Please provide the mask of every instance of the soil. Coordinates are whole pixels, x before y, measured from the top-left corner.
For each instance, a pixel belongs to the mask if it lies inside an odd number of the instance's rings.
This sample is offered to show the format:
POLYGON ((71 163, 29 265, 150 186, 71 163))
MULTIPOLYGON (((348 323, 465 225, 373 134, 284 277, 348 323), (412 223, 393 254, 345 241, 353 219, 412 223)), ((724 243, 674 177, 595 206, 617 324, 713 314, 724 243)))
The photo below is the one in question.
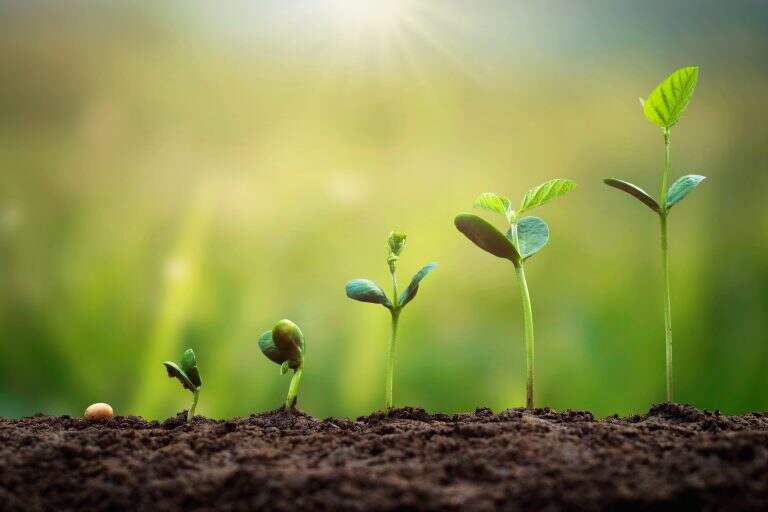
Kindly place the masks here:
POLYGON ((417 408, 398 409, 388 416, 379 413, 356 419, 316 419, 303 414, 276 411, 223 421, 197 417, 191 425, 184 424, 184 412, 161 423, 134 417, 118 417, 98 425, 78 418, 38 416, 16 420, 0 419, 0 510, 7 511, 205 511, 352 511, 633 510, 768 510, 768 415, 759 413, 729 417, 687 406, 666 404, 653 407, 647 415, 596 420, 589 412, 515 409, 496 414, 486 409, 459 415, 429 414, 417 408))

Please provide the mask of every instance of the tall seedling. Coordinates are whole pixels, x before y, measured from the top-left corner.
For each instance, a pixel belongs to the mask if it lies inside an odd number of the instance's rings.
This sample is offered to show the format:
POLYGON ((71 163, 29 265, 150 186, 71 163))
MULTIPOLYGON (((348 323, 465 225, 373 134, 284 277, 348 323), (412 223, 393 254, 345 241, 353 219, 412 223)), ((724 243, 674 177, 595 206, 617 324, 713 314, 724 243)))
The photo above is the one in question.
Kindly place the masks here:
POLYGON ((667 220, 671 208, 685 197, 704 180, 704 176, 692 174, 682 176, 669 186, 670 162, 670 130, 678 122, 689 103, 697 84, 698 74, 698 67, 685 67, 674 72, 656 87, 645 100, 640 99, 644 114, 647 119, 661 128, 664 142, 664 166, 661 174, 659 200, 655 199, 642 189, 626 181, 610 178, 603 181, 608 185, 628 193, 638 199, 658 215, 660 223, 660 239, 662 263, 666 353, 666 376, 667 402, 674 401, 672 327, 669 268, 668 263, 668 233, 667 220))
POLYGON ((573 190, 575 183, 567 179, 553 179, 531 189, 525 194, 517 211, 511 208, 511 201, 507 198, 490 192, 481 194, 475 201, 475 206, 504 216, 509 227, 504 234, 482 218, 473 214, 463 213, 456 216, 454 222, 457 229, 480 248, 498 257, 510 260, 516 269, 523 308, 527 375, 526 386, 526 407, 531 410, 534 406, 534 330, 531 303, 524 266, 525 262, 545 246, 549 238, 549 230, 547 224, 540 218, 531 216, 519 217, 523 213, 573 190))

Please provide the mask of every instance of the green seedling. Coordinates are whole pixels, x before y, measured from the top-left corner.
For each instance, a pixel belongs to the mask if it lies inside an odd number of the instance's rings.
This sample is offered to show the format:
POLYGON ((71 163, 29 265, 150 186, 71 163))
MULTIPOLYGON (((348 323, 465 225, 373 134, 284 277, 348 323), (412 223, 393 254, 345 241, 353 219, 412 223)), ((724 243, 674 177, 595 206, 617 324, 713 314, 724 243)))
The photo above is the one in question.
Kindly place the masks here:
POLYGON ((484 219, 474 214, 463 213, 456 216, 454 222, 457 229, 476 245, 497 257, 510 260, 516 269, 523 307, 527 375, 526 386, 526 407, 532 410, 534 406, 534 331, 531 302, 524 266, 524 262, 539 251, 548 243, 549 231, 547 224, 541 218, 530 216, 520 217, 521 214, 569 192, 575 188, 575 183, 568 179, 553 179, 531 189, 525 194, 517 211, 511 208, 511 201, 507 198, 490 192, 481 194, 476 200, 474 206, 503 215, 507 221, 508 227, 505 235, 484 219))
POLYGON ((166 361, 163 363, 167 371, 168 377, 178 379, 182 386, 193 393, 193 402, 187 414, 187 422, 190 423, 194 417, 199 396, 199 392, 202 384, 194 352, 192 349, 187 349, 184 353, 179 365, 171 361, 166 361))
POLYGON ((258 341, 260 349, 266 357, 280 366, 280 375, 286 374, 290 369, 294 371, 289 387, 284 406, 286 410, 294 409, 296 405, 299 386, 304 368, 305 350, 305 342, 303 334, 298 326, 290 320, 283 319, 276 324, 271 331, 267 331, 261 335, 258 341))
POLYGON ((639 187, 626 181, 610 178, 603 181, 608 185, 628 193, 640 201, 658 215, 660 222, 660 239, 664 288, 663 292, 666 348, 666 376, 667 402, 674 401, 670 283, 668 263, 668 237, 667 218, 672 207, 684 198, 706 178, 695 174, 682 176, 668 187, 670 168, 670 130, 679 120, 686 108, 694 92, 698 78, 698 67, 686 67, 675 71, 655 88, 646 100, 640 99, 644 114, 647 119, 661 128, 664 142, 664 166, 661 176, 659 197, 658 201, 639 187))
POLYGON ((406 233, 391 232, 388 238, 388 252, 387 259, 392 285, 392 300, 375 282, 365 279, 356 279, 349 281, 346 285, 346 293, 349 298, 359 301, 380 304, 389 310, 391 317, 391 335, 388 347, 387 354, 385 377, 385 405, 387 412, 393 408, 393 385, 394 363, 397 333, 400 314, 405 306, 415 297, 419 289, 420 283, 429 273, 437 267, 437 263, 429 263, 416 273, 407 288, 399 295, 396 274, 397 263, 406 243, 406 233))

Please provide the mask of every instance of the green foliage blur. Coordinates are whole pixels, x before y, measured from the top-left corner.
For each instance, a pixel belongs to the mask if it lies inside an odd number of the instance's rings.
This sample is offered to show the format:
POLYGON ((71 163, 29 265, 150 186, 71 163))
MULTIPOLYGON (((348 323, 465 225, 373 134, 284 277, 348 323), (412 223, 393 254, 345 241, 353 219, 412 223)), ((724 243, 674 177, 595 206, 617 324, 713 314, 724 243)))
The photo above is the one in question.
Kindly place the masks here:
POLYGON ((0 2, 0 415, 79 414, 92 402, 108 401, 118 413, 165 418, 188 406, 189 396, 167 377, 161 361, 178 359, 186 347, 194 348, 204 383, 197 412, 214 417, 242 416, 280 406, 289 380, 258 351, 257 336, 283 317, 301 324, 309 348, 298 406, 316 416, 357 416, 382 407, 389 318, 380 311, 345 298, 344 283, 363 276, 388 289, 387 236, 392 229, 408 233, 408 246, 399 263, 401 276, 411 276, 426 260, 440 263, 401 322, 395 374, 395 403, 448 412, 523 406, 525 371, 521 306, 512 265, 476 250, 453 226, 453 217, 486 190, 518 198, 530 187, 556 176, 577 180, 577 190, 546 207, 551 242, 527 267, 536 327, 537 403, 555 408, 589 409, 600 415, 643 411, 664 398, 664 344, 658 228, 652 211, 601 183, 606 176, 624 178, 657 195, 663 156, 662 132, 645 119, 637 99, 681 65, 700 65, 699 87, 672 140, 672 179, 690 172, 709 177, 669 218, 677 400, 730 413, 768 409, 768 9, 759 1, 601 2, 524 3, 421 0, 358 4, 336 0, 237 2, 72 2, 0 2))

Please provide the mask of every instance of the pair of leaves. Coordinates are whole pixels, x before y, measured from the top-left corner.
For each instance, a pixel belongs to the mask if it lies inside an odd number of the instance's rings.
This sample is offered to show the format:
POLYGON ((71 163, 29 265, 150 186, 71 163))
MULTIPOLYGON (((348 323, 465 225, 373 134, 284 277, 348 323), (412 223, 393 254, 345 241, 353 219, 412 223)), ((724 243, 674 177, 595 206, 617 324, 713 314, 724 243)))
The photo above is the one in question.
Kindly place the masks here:
POLYGON ((261 335, 258 341, 259 347, 266 357, 277 364, 281 364, 281 374, 284 374, 288 368, 296 370, 303 364, 303 357, 305 350, 305 342, 303 334, 298 326, 293 322, 284 318, 276 324, 271 331, 267 331, 261 335))
POLYGON ((531 216, 522 218, 509 229, 506 236, 494 227, 491 223, 476 215, 467 213, 456 215, 454 223, 458 230, 477 246, 486 251, 500 258, 508 259, 516 264, 521 260, 525 260, 542 249, 548 241, 549 231, 547 224, 540 218, 531 216))
POLYGON ((677 123, 688 105, 696 87, 698 79, 698 67, 686 67, 677 70, 658 85, 651 93, 646 100, 640 99, 644 114, 649 121, 667 130, 677 123))
MULTIPOLYGON (((348 282, 345 287, 347 296, 354 300, 371 303, 380 304, 391 310, 394 306, 383 290, 375 282, 365 279, 355 279, 348 282)), ((412 279, 408 286, 400 295, 398 299, 398 307, 401 308, 410 302, 417 294, 421 281, 433 270, 439 266, 435 263, 429 263, 417 272, 412 279)))
POLYGON ((170 360, 163 363, 166 369, 169 378, 175 378, 179 380, 184 388, 193 391, 197 390, 202 384, 193 349, 187 349, 183 354, 180 366, 170 360))
MULTIPOLYGON (((668 210, 673 206, 684 198, 706 178, 700 175, 685 175, 678 179, 669 187, 665 205, 665 209, 668 210)), ((661 213, 661 208, 657 201, 641 188, 626 181, 610 178, 603 181, 610 186, 626 192, 638 199, 656 213, 661 213)))
POLYGON ((523 198, 517 213, 511 207, 511 201, 506 197, 490 192, 483 193, 478 196, 475 201, 474 206, 493 212, 501 214, 507 218, 508 222, 512 223, 516 215, 546 203, 573 190, 576 185, 572 180, 560 178, 556 178, 530 189, 523 198))

